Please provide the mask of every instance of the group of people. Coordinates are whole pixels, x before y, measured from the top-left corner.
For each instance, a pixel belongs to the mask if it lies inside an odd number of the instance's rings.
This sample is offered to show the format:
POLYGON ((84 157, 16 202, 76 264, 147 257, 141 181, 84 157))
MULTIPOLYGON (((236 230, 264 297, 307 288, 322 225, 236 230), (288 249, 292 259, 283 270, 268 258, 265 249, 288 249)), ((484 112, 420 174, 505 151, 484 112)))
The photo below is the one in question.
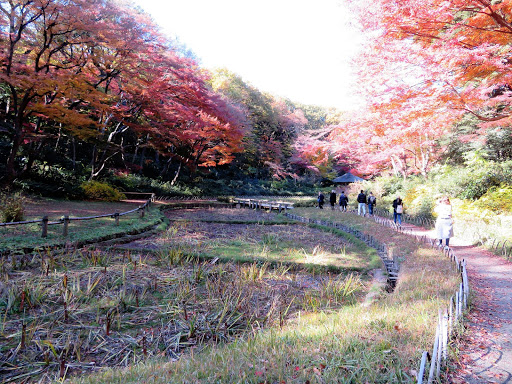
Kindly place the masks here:
MULTIPOLYGON (((358 214, 365 216, 366 214, 366 205, 368 205, 368 211, 370 215, 373 215, 373 210, 376 204, 376 199, 372 192, 370 192, 368 197, 362 189, 357 198, 358 206, 358 214)), ((335 210, 336 203, 338 202, 340 211, 344 212, 348 211, 347 210, 348 203, 349 199, 342 190, 340 194, 338 201, 337 199, 337 194, 335 190, 332 190, 329 195, 329 202, 332 210, 335 210)), ((325 198, 324 194, 320 190, 317 200, 319 209, 323 209, 325 202, 325 198)))
MULTIPOLYGON (((450 237, 453 237, 453 231, 452 208, 449 198, 445 196, 439 199, 434 210, 437 214, 437 218, 435 228, 437 238, 441 247, 444 239, 446 246, 449 246, 450 237)), ((372 217, 377 200, 371 191, 368 196, 361 190, 357 197, 358 209, 358 215, 366 216, 366 207, 368 204, 368 213, 372 217)), ((340 211, 346 212, 349 199, 342 190, 338 201, 336 191, 332 190, 329 195, 329 202, 332 210, 335 210, 336 203, 338 202, 340 211)), ((404 212, 404 206, 403 201, 399 195, 392 201, 394 224, 402 225, 402 216, 404 212)), ((320 191, 317 198, 318 204, 318 208, 323 209, 325 198, 324 194, 320 191)))
MULTIPOLYGON (((339 202, 340 210, 345 211, 348 203, 348 197, 345 196, 343 190, 340 195, 339 202)), ((335 208, 336 203, 337 199, 336 191, 332 190, 329 196, 329 200, 331 207, 332 210, 336 209, 335 208)), ((317 198, 318 206, 319 209, 323 209, 323 208, 325 201, 325 197, 321 190, 320 190, 317 198)))

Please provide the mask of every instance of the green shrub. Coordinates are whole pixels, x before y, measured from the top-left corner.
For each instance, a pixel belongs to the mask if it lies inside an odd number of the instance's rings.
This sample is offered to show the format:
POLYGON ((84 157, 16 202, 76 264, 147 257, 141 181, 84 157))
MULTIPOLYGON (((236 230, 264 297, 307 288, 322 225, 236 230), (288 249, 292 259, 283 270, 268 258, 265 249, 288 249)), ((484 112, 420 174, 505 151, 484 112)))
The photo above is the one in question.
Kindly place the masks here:
POLYGON ((482 160, 474 160, 469 162, 464 166, 455 167, 447 166, 434 170, 434 174, 435 186, 437 193, 469 200, 476 200, 483 196, 488 190, 494 187, 499 187, 502 183, 507 183, 510 178, 511 172, 510 163, 500 163, 482 160))
POLYGON ((126 196, 122 193, 108 184, 96 181, 89 181, 87 182, 83 182, 81 186, 87 199, 109 201, 118 201, 126 198, 126 196))
POLYGON ((429 218, 432 218, 432 212, 435 202, 435 196, 432 192, 431 186, 424 184, 422 185, 417 185, 414 187, 407 190, 406 191, 403 197, 407 208, 407 212, 409 215, 418 216, 429 218))
POLYGON ((316 197, 310 197, 312 198, 307 197, 303 197, 305 198, 291 200, 294 204, 294 207, 298 208, 299 207, 315 207, 318 205, 316 197))
POLYGON ((0 209, 2 222, 13 222, 22 221, 24 218, 24 212, 25 198, 19 193, 9 196, 2 196, 0 200, 0 209))
POLYGON ((109 176, 107 179, 110 184, 122 191, 132 191, 154 193, 159 196, 182 196, 184 197, 199 196, 203 195, 203 191, 196 187, 179 182, 173 185, 168 181, 163 181, 159 179, 152 179, 140 175, 132 174, 118 174, 120 175, 109 176))
POLYGON ((378 178, 372 183, 365 183, 365 189, 372 190, 376 196, 391 196, 396 197, 395 195, 400 193, 402 188, 403 180, 401 177, 395 176, 387 176, 378 178))
POLYGON ((482 209, 487 209, 497 214, 507 212, 512 212, 512 186, 503 185, 499 187, 493 187, 488 190, 480 199, 475 202, 475 207, 482 209))
POLYGON ((232 203, 234 200, 234 196, 218 196, 217 199, 217 201, 227 203, 232 203))

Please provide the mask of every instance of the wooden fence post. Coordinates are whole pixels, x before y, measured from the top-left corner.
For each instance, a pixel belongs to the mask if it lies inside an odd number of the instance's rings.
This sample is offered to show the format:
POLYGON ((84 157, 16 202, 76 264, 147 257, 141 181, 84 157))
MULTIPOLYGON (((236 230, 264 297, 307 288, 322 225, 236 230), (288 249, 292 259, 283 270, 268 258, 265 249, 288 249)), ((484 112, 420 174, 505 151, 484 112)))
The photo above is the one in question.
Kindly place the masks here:
POLYGON ((63 219, 63 236, 66 237, 68 236, 68 228, 70 220, 68 215, 65 215, 63 219))
POLYGON ((48 216, 44 216, 42 219, 42 232, 41 237, 47 237, 48 231, 48 223, 49 219, 48 216))
POLYGON ((116 211, 114 214, 115 224, 117 226, 119 226, 119 219, 120 217, 119 212, 116 211))
POLYGON ((440 335, 439 323, 436 330, 436 333, 433 350, 431 357, 431 362, 428 379, 427 383, 429 384, 433 383, 435 371, 436 369, 437 360, 439 343, 439 333, 440 335))
POLYGON ((448 350, 449 328, 448 319, 448 314, 446 309, 444 309, 441 319, 442 319, 442 335, 443 339, 442 356, 443 361, 446 363, 448 350))
POLYGON ((145 214, 144 209, 143 207, 139 207, 139 210, 140 218, 144 218, 144 212, 145 214))

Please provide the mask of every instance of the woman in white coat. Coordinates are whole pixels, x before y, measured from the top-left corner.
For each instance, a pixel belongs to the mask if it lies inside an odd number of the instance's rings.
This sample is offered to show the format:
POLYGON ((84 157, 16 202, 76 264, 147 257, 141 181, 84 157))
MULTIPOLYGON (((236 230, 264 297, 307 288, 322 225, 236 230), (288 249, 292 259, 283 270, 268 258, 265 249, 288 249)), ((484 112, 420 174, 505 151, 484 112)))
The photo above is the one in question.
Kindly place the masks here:
POLYGON ((453 237, 453 231, 452 208, 448 197, 442 197, 438 202, 438 203, 434 210, 437 215, 436 225, 435 226, 437 237, 439 240, 439 245, 442 245, 443 239, 445 239, 445 245, 449 247, 449 242, 451 237, 453 237))

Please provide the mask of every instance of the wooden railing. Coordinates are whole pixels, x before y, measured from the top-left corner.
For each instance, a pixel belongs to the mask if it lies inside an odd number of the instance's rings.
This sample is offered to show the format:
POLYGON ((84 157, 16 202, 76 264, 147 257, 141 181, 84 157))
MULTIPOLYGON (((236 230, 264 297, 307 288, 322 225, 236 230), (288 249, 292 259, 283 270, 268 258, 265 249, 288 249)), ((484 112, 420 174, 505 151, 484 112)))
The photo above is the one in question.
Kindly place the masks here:
POLYGON ((41 225, 41 237, 45 238, 48 234, 48 226, 53 225, 63 225, 62 234, 66 238, 69 233, 69 223, 73 221, 82 221, 110 217, 114 219, 114 223, 117 227, 119 224, 120 217, 137 212, 139 213, 139 217, 142 218, 145 216, 145 212, 150 208, 152 203, 154 200, 154 194, 150 193, 141 194, 139 193, 125 193, 126 196, 130 194, 139 196, 146 195, 145 203, 134 209, 123 212, 116 212, 105 214, 92 216, 78 217, 71 217, 66 215, 55 221, 50 221, 48 215, 44 215, 42 219, 14 222, 0 223, 0 227, 16 226, 29 224, 40 223, 41 225))
POLYGON ((237 207, 246 207, 258 210, 261 209, 268 209, 270 212, 274 209, 280 212, 284 210, 285 212, 289 209, 293 209, 294 204, 289 202, 277 201, 266 200, 258 199, 253 199, 235 198, 234 201, 237 207))
MULTIPOLYGON (((435 220, 429 217, 421 216, 416 216, 410 215, 406 213, 402 213, 402 223, 408 223, 413 224, 427 228, 433 228, 435 224, 435 220)), ((379 216, 383 218, 387 218, 392 219, 394 214, 388 210, 379 208, 374 208, 374 215, 379 216)))
POLYGON ((493 238, 492 241, 493 242, 489 241, 484 245, 487 245, 490 250, 495 254, 502 256, 508 259, 512 258, 512 244, 509 245, 507 250, 507 244, 508 240, 503 241, 493 238))
POLYGON ((468 306, 470 290, 465 260, 459 260, 451 247, 440 247, 436 239, 431 239, 424 235, 415 235, 412 230, 396 224, 392 220, 377 216, 374 216, 374 220, 379 224, 393 228, 398 231, 416 237, 416 240, 427 244, 433 248, 439 248, 453 262, 455 267, 461 278, 459 288, 450 299, 449 307, 444 310, 440 309, 437 327, 432 352, 424 351, 420 361, 420 367, 417 377, 417 383, 422 384, 426 381, 429 384, 439 380, 441 368, 446 364, 448 349, 448 343, 454 336, 457 325, 461 323, 468 306), (430 360, 430 366, 428 372, 426 370, 427 364, 427 360, 430 360))

